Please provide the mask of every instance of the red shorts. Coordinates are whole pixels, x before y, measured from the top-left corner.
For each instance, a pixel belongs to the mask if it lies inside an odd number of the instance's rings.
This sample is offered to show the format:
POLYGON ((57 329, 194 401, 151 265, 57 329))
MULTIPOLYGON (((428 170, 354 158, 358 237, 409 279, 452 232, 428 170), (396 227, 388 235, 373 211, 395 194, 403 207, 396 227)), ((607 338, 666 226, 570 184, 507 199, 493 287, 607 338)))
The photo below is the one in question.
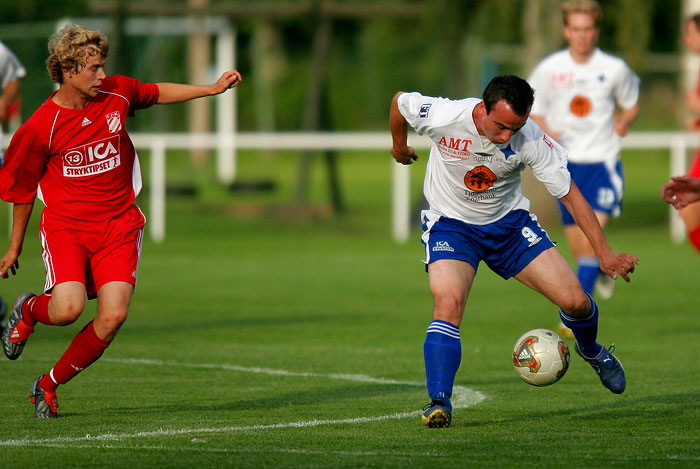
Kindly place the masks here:
POLYGON ((700 149, 699 149, 696 155, 696 156, 695 160, 688 173, 688 175, 689 175, 696 178, 700 178, 700 149))
POLYGON ((46 274, 45 291, 50 291, 55 285, 68 281, 78 281, 86 285, 88 298, 95 298, 98 290, 105 284, 112 281, 121 281, 136 285, 138 263, 141 251, 145 218, 143 214, 137 206, 132 204, 125 212, 113 218, 97 222, 81 222, 57 217, 45 209, 41 219, 40 230, 46 274))

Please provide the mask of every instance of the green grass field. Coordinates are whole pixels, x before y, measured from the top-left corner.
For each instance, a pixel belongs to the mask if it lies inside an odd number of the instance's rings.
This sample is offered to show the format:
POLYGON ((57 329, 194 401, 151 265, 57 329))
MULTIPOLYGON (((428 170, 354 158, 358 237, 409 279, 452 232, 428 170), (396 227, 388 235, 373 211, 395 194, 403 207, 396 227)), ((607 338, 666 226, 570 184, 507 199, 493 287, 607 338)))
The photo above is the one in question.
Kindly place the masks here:
MULTIPOLYGON (((453 411, 453 428, 433 430, 422 427, 418 412, 426 401, 422 347, 432 308, 417 230, 407 244, 396 244, 390 239, 389 154, 341 154, 341 171, 347 212, 337 218, 326 215, 322 166, 315 168, 311 198, 316 211, 302 210, 292 204, 297 156, 241 154, 241 179, 273 178, 278 189, 269 193, 225 195, 215 189, 198 199, 175 195, 168 199, 167 239, 162 245, 146 240, 130 317, 101 360, 59 390, 59 420, 36 421, 27 395, 33 380, 51 367, 80 328, 95 314, 91 303, 79 322, 66 328, 38 327, 19 361, 0 361, 0 464, 3 468, 26 467, 579 467, 700 467, 700 317, 698 308, 700 259, 688 245, 672 245, 667 231, 667 209, 656 193, 668 175, 664 153, 625 154, 628 188, 624 215, 610 225, 609 238, 614 249, 637 253, 641 263, 629 286, 620 281, 614 299, 601 303, 600 341, 614 344, 627 372, 628 390, 618 397, 604 389, 592 369, 573 353, 570 370, 560 382, 548 388, 534 388, 519 380, 510 361, 515 340, 528 329, 557 326, 557 308, 513 279, 505 282, 481 266, 462 325, 463 361, 456 380, 459 408, 453 411)), ((0 283, 4 298, 44 285, 35 214, 22 259, 20 275, 0 283)), ((192 171, 183 156, 170 160, 169 180, 173 185, 189 183, 192 171)), ((414 198, 418 200, 427 153, 413 170, 414 198)), ((561 231, 556 222, 546 228, 569 256, 561 231)), ((7 245, 7 216, 0 222, 0 240, 7 245)), ((140 202, 148 216, 146 197, 140 202)))

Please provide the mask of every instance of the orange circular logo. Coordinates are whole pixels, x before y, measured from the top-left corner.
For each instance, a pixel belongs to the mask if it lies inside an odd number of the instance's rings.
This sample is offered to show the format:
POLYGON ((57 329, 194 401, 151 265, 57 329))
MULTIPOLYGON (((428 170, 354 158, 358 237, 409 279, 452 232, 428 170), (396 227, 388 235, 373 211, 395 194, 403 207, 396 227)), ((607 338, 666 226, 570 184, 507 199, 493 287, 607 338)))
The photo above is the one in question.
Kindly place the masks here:
POLYGON ((589 98, 585 97, 586 96, 576 95, 572 100, 570 104, 570 109, 573 114, 578 117, 585 117, 591 112, 592 108, 592 104, 589 98))
POLYGON ((479 166, 466 173, 464 180, 466 187, 470 190, 476 192, 480 192, 488 189, 493 186, 497 178, 495 174, 486 166, 479 166))

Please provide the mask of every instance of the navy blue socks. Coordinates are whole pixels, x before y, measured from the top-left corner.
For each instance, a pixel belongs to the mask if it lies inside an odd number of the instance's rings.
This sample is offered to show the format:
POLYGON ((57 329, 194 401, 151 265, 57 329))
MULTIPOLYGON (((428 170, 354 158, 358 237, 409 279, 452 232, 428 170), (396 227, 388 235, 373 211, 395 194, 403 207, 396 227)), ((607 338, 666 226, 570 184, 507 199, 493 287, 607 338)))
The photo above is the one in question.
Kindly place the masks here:
POLYGON ((602 348, 602 346, 596 342, 597 335, 599 310, 591 295, 586 293, 589 297, 591 302, 591 309, 588 315, 584 317, 578 317, 570 316, 560 309, 559 311, 562 322, 571 329, 575 337, 580 350, 584 356, 591 358, 596 357, 602 348))

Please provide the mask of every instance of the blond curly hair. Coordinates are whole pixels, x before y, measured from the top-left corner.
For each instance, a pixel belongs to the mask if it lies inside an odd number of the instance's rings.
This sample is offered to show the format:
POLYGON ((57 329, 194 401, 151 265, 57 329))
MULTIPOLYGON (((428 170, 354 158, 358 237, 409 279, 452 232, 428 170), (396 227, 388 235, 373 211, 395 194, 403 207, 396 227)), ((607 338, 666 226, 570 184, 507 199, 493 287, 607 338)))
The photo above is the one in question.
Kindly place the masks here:
POLYGON ((101 55, 104 60, 108 57, 109 45, 106 36, 99 31, 91 30, 75 24, 70 24, 65 26, 51 37, 48 44, 49 56, 45 62, 52 82, 63 84, 63 71, 72 71, 78 74, 85 65, 88 56, 101 55))
POLYGON ((562 5, 562 9, 564 25, 568 25, 568 15, 575 13, 585 13, 590 15, 593 17, 595 26, 599 29, 602 18, 602 12, 599 3, 594 0, 571 0, 566 2, 562 5))

